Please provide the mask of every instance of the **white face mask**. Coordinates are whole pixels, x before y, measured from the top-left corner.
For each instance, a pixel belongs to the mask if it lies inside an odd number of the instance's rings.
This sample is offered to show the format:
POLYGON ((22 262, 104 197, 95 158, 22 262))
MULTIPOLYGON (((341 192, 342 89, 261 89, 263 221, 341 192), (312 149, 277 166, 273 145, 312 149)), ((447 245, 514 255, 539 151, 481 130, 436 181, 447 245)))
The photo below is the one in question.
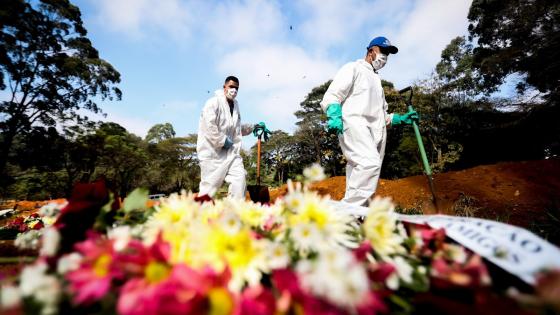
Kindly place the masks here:
POLYGON ((235 99, 235 98, 237 94, 237 89, 235 88, 231 88, 227 89, 225 97, 231 100, 235 99))
POLYGON ((376 57, 375 60, 372 61, 372 67, 377 71, 384 67, 387 61, 387 55, 385 54, 380 53, 376 53, 376 57))

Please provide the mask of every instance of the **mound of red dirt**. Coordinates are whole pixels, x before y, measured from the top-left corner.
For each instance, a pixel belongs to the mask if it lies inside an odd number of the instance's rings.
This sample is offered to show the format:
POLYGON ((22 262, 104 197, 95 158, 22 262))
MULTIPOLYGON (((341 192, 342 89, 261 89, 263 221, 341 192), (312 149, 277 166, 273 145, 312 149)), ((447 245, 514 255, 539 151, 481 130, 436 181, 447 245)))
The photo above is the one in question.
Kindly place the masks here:
MULTIPOLYGON (((560 160, 556 159, 533 161, 503 163, 479 166, 469 169, 438 174, 434 175, 434 181, 438 206, 441 213, 454 215, 468 207, 467 211, 472 211, 474 216, 495 219, 526 227, 530 226, 536 217, 549 216, 551 212, 560 211, 560 160)), ((380 180, 376 195, 391 197, 396 204, 403 209, 410 209, 421 210, 426 214, 435 213, 436 211, 431 201, 431 194, 427 178, 422 175, 393 180, 380 180)), ((311 189, 322 195, 329 195, 334 199, 339 200, 343 198, 345 189, 345 176, 330 178, 312 185, 311 189)), ((274 199, 285 194, 287 190, 285 185, 276 189, 271 189, 271 198, 274 199)))

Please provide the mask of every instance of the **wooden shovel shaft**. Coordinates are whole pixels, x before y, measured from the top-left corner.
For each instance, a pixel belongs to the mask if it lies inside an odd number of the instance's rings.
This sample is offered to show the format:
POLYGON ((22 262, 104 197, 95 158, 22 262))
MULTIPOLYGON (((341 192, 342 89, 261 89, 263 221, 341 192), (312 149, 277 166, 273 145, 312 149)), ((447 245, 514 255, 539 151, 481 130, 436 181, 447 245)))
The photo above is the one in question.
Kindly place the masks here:
POLYGON ((260 170, 261 152, 261 140, 259 136, 257 143, 257 177, 256 182, 257 180, 257 185, 260 186, 260 170))

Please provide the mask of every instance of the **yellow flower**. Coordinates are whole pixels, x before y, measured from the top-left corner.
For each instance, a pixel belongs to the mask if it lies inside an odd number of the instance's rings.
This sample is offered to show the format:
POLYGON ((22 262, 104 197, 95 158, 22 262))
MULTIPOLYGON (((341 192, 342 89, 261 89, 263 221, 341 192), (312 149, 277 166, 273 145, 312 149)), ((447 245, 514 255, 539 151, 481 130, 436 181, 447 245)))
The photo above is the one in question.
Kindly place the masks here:
POLYGON ((214 288, 209 291, 208 296, 210 306, 210 310, 209 315, 227 315, 231 314, 233 307, 233 301, 232 297, 229 293, 225 288, 214 288))
POLYGON ((327 198, 322 197, 313 192, 293 190, 286 198, 289 204, 298 206, 289 209, 286 214, 287 218, 288 226, 292 231, 291 237, 298 249, 305 250, 317 250, 323 248, 342 246, 351 247, 356 247, 356 240, 349 234, 356 227, 351 216, 345 213, 336 210, 327 202, 327 198), (303 238, 295 237, 298 236, 310 236, 303 238), (309 234, 313 231, 317 232, 309 234), (312 238, 313 242, 309 242, 312 238))
POLYGON ((104 254, 100 256, 95 260, 92 270, 97 277, 103 278, 107 275, 109 271, 109 267, 112 261, 112 257, 108 254, 104 254))
POLYGON ((169 266, 165 264, 158 262, 152 261, 154 262, 151 262, 146 266, 144 274, 145 274, 145 278, 149 283, 154 284, 158 283, 167 278, 171 270, 169 266))

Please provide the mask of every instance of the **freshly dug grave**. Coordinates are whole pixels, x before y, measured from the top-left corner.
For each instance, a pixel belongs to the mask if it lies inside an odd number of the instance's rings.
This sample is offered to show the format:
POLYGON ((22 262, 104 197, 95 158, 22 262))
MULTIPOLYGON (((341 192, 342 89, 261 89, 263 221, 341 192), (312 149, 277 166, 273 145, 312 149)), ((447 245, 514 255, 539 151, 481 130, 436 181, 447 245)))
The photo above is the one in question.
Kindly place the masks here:
MULTIPOLYGON (((556 227, 560 224, 560 159, 544 160, 520 162, 511 162, 479 166, 469 169, 438 174, 434 175, 434 181, 439 211, 444 214, 473 216, 501 221, 525 227, 547 238, 559 245, 560 233, 556 227)), ((431 201, 431 194, 426 176, 420 175, 396 180, 380 180, 376 195, 391 197, 402 212, 432 214, 437 212, 431 201)), ((343 199, 345 188, 345 176, 336 176, 313 184, 310 188, 322 195, 329 195, 336 200, 343 199)), ((272 200, 286 194, 287 186, 270 190, 272 200)))

